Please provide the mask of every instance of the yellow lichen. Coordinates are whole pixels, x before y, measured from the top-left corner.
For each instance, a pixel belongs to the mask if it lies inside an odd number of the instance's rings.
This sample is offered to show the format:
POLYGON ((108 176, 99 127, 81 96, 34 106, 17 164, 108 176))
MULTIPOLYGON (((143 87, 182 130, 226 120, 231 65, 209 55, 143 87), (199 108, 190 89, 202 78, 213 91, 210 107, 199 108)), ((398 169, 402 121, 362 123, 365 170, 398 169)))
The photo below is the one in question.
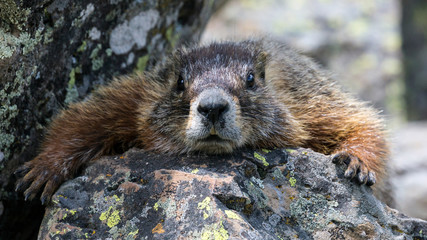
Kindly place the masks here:
POLYGON ((229 238, 228 232, 224 227, 222 221, 216 224, 210 225, 209 225, 203 230, 201 238, 203 240, 208 240, 212 239, 219 240, 225 240, 229 238))
POLYGON ((67 228, 63 228, 62 230, 58 230, 53 234, 58 235, 60 234, 63 235, 69 232, 71 230, 67 228))
POLYGON ((67 199, 67 197, 63 195, 58 195, 58 197, 63 197, 61 198, 67 199))
POLYGON ((262 149, 261 148, 262 152, 266 153, 270 153, 272 151, 267 149, 262 149))
POLYGON ((105 212, 101 213, 101 214, 99 218, 102 221, 107 221, 107 225, 111 228, 115 226, 119 223, 121 219, 118 210, 113 210, 111 213, 111 211, 113 208, 111 205, 108 210, 105 212))
POLYGON ((117 202, 121 201, 120 200, 120 199, 117 195, 113 195, 113 197, 116 201, 117 202))
POLYGON ((292 177, 289 178, 289 182, 291 186, 291 187, 295 187, 296 181, 296 179, 292 177))
POLYGON ((62 218, 64 221, 65 217, 66 219, 68 215, 67 213, 71 213, 71 215, 73 215, 78 211, 74 210, 65 209, 66 212, 65 213, 62 218))
POLYGON ((225 210, 225 214, 226 214, 228 218, 238 220, 242 220, 240 216, 233 211, 229 210, 225 210))
POLYGON ((192 174, 197 174, 199 171, 199 169, 197 168, 191 171, 192 174))
POLYGON ((262 162, 264 166, 268 166, 270 164, 266 161, 265 157, 256 152, 254 152, 254 157, 259 160, 262 161, 262 162))
POLYGON ((114 227, 115 226, 119 223, 121 218, 120 217, 119 212, 118 210, 114 210, 108 219, 107 224, 110 228, 114 227))
POLYGON ((198 203, 198 209, 203 210, 204 210, 203 213, 203 218, 206 219, 209 217, 209 213, 211 209, 210 207, 210 203, 211 201, 210 197, 206 197, 203 201, 198 203))
POLYGON ((98 218, 102 221, 105 221, 107 219, 107 215, 108 217, 110 210, 111 212, 112 207, 110 205, 110 208, 105 212, 101 213, 100 217, 98 218))
POLYGON ((211 200, 210 197, 206 197, 202 202, 198 203, 198 209, 202 210, 204 209, 208 211, 210 211, 210 204, 211 200))
POLYGON ((139 230, 140 229, 136 229, 135 231, 129 233, 128 236, 129 237, 134 237, 138 234, 139 230))

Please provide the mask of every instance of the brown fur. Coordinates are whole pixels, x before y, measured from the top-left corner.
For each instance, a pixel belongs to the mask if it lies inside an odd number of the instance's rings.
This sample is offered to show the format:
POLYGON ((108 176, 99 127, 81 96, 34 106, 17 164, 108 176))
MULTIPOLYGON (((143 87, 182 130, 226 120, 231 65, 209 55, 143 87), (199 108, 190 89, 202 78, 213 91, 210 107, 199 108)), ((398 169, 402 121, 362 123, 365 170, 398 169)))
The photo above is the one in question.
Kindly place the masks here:
POLYGON ((236 42, 215 43, 206 46, 178 50, 153 72, 123 77, 96 91, 88 101, 73 104, 54 119, 48 131, 39 155, 20 169, 25 175, 17 184, 17 189, 25 189, 25 198, 32 198, 43 188, 41 199, 46 202, 62 182, 73 177, 78 169, 91 160, 136 146, 149 151, 171 154, 199 151, 213 154, 230 152, 239 147, 270 148, 277 147, 306 147, 325 154, 333 154, 336 161, 345 161, 349 164, 345 175, 351 178, 357 176, 358 182, 370 185, 376 182, 376 177, 383 178, 388 151, 382 122, 374 110, 340 90, 330 78, 309 59, 298 54, 281 43, 265 39, 236 42), (214 97, 226 102, 226 110, 217 121, 207 121, 198 108, 215 91, 214 97), (249 73, 253 73, 255 79, 253 84, 246 80, 249 73), (215 140, 207 142, 207 135, 215 140))

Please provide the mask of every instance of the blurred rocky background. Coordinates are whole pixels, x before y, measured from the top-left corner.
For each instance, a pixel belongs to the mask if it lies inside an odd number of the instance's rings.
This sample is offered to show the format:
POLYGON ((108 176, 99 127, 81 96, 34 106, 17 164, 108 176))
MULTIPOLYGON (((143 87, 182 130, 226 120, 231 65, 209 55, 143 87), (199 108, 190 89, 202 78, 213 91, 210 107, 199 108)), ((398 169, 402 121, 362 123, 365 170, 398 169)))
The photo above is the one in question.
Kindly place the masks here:
POLYGON ((202 37, 202 43, 220 39, 240 39, 252 36, 265 35, 281 39, 313 58, 332 72, 332 76, 349 91, 355 93, 361 99, 371 102, 374 107, 381 110, 386 119, 391 134, 393 154, 391 161, 392 170, 391 174, 397 208, 409 215, 427 219, 427 140, 427 129, 427 112, 427 2, 423 0, 382 0, 364 1, 342 0, 269 0, 265 1, 245 0, 230 0, 211 19, 202 37))

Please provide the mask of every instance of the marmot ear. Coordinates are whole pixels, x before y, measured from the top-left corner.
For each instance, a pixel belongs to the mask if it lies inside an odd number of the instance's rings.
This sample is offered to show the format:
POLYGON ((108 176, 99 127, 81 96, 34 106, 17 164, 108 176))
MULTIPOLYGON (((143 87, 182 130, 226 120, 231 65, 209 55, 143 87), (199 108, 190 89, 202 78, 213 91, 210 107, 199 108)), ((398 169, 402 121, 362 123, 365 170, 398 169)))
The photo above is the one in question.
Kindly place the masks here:
POLYGON ((183 47, 175 49, 172 52, 173 59, 174 58, 177 60, 181 60, 183 56, 187 53, 187 49, 183 47))
POLYGON ((182 54, 182 49, 178 48, 176 50, 175 48, 172 52, 172 55, 175 57, 180 57, 184 54, 182 54))
MULTIPOLYGON (((165 82, 169 80, 173 76, 178 76, 178 74, 181 70, 181 65, 183 64, 182 60, 184 55, 185 55, 186 50, 183 48, 176 48, 178 49, 174 49, 164 63, 160 64, 159 65, 157 74, 159 78, 165 81, 165 82)), ((174 81, 176 80, 173 77, 174 81)))
POLYGON ((264 51, 263 51, 259 53, 257 57, 256 70, 256 71, 263 80, 265 79, 266 62, 267 62, 268 57, 268 53, 264 51))

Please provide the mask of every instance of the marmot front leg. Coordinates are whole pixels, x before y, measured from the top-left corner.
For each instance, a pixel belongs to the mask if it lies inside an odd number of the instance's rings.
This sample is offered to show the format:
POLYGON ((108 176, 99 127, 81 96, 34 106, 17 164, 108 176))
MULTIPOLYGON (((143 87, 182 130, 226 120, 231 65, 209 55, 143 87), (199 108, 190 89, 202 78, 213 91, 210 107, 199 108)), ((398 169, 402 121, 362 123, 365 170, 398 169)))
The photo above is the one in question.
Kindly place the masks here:
POLYGON ((76 104, 63 112, 54 120, 48 130, 47 135, 42 145, 41 153, 31 161, 27 162, 16 171, 17 175, 24 176, 16 182, 16 190, 20 191, 24 190, 25 199, 31 200, 36 196, 38 192, 42 191, 41 199, 42 203, 48 202, 56 189, 65 181, 73 177, 81 166, 98 157, 111 151, 114 143, 114 133, 109 133, 106 119, 102 117, 102 108, 92 106, 96 103, 90 102, 76 104))
POLYGON ((125 151, 131 144, 135 144, 138 135, 137 124, 140 104, 144 100, 144 83, 138 79, 116 81, 96 91, 88 101, 71 105, 69 109, 62 111, 60 115, 53 120, 48 130, 41 149, 41 153, 31 161, 27 162, 15 172, 23 177, 17 181, 16 187, 17 191, 25 190, 25 199, 33 199, 42 190, 41 203, 47 203, 57 188, 65 181, 74 177, 80 168, 91 161, 98 159, 101 155, 113 154, 115 149, 120 146, 125 151))
POLYGON ((389 153, 384 125, 381 119, 373 109, 363 103, 358 102, 344 93, 336 91, 330 96, 326 96, 310 103, 315 107, 315 111, 309 111, 298 116, 304 121, 307 130, 311 135, 307 143, 306 147, 325 154, 332 155, 333 163, 346 164, 347 168, 345 172, 345 177, 355 179, 358 183, 370 186, 380 181, 384 178, 386 171, 386 162, 389 153))

